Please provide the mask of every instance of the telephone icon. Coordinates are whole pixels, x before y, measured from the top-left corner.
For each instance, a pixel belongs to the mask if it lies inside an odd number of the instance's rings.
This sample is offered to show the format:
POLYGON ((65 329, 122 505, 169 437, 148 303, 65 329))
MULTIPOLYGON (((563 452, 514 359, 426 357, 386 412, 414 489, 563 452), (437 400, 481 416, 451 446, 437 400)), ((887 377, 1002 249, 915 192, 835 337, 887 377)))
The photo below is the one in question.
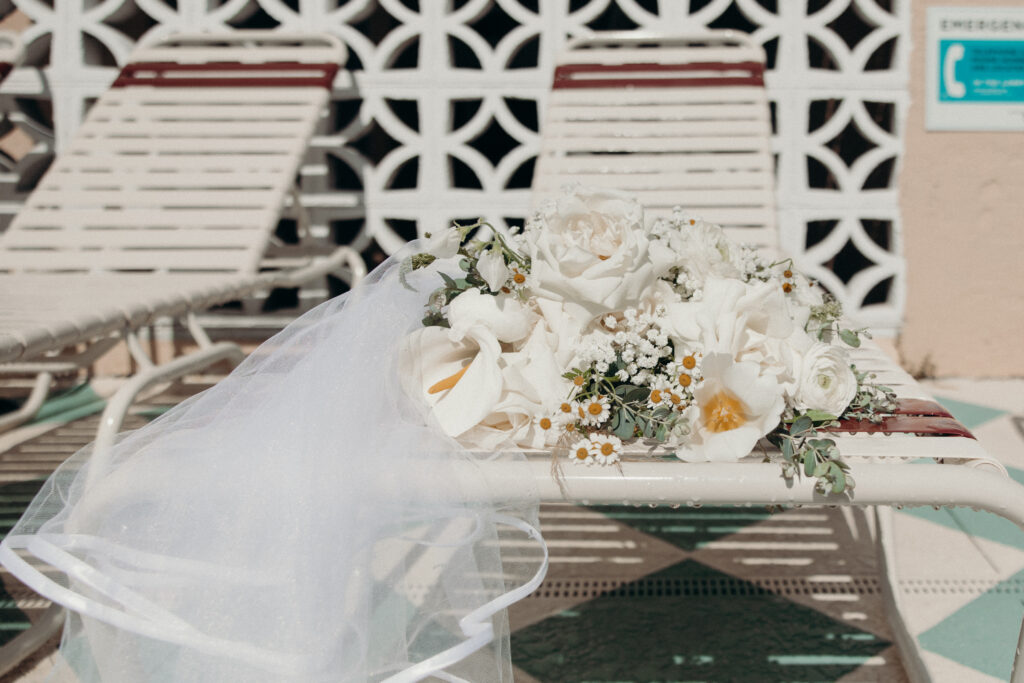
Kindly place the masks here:
POLYGON ((958 99, 963 98, 966 94, 966 87, 964 83, 956 80, 955 73, 956 64, 963 59, 965 52, 964 46, 960 43, 954 43, 949 45, 944 55, 942 71, 943 86, 946 93, 949 97, 958 99))

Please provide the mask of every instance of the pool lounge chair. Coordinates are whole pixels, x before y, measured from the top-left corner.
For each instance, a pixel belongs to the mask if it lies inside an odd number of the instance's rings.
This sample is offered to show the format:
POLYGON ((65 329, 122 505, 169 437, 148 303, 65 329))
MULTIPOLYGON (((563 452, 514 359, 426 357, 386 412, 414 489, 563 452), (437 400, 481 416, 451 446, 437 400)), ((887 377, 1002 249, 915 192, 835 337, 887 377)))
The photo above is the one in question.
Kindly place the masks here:
MULTIPOLYGON (((570 181, 633 191, 655 216, 668 214, 675 203, 722 226, 736 240, 771 249, 778 249, 768 103, 763 86, 764 52, 741 33, 722 31, 689 36, 665 37, 612 33, 572 41, 557 62, 534 183, 534 203, 544 201, 570 181)), ((913 682, 931 680, 915 640, 902 619, 890 528, 893 505, 975 506, 996 513, 1024 528, 1024 488, 1009 478, 1006 468, 982 449, 973 436, 876 345, 870 342, 850 353, 858 370, 875 372, 877 382, 894 388, 899 398, 897 410, 878 424, 848 420, 833 435, 857 482, 849 494, 823 496, 813 491, 813 480, 782 480, 777 464, 764 463, 759 453, 739 463, 698 464, 638 457, 622 464, 622 473, 610 468, 565 471, 565 488, 571 500, 604 503, 665 504, 669 503, 876 506, 876 540, 884 566, 883 578, 886 612, 908 674, 913 682)), ((544 500, 563 501, 562 491, 551 478, 548 459, 536 460, 536 483, 544 500)), ((1024 665, 1015 660, 1012 682, 1024 683, 1024 665)), ((1017 656, 1024 646, 1023 630, 1017 656)))
MULTIPOLYGON (((84 368, 124 337, 139 369, 109 402, 97 439, 99 447, 113 439, 133 398, 146 387, 206 367, 221 360, 239 361, 243 354, 235 343, 211 343, 194 316, 213 306, 276 287, 294 287, 337 272, 351 283, 366 271, 358 254, 346 247, 287 269, 267 270, 262 260, 288 200, 299 210, 294 180, 346 50, 334 36, 238 30, 232 33, 170 36, 137 49, 110 89, 94 105, 69 146, 58 157, 0 240, 0 375, 35 374, 33 392, 19 411, 0 417, 0 431, 30 419, 44 400, 54 374, 84 368), (199 348, 158 367, 148 360, 136 332, 166 317, 183 319, 199 348)), ((302 210, 298 211, 299 233, 305 232, 302 210)))

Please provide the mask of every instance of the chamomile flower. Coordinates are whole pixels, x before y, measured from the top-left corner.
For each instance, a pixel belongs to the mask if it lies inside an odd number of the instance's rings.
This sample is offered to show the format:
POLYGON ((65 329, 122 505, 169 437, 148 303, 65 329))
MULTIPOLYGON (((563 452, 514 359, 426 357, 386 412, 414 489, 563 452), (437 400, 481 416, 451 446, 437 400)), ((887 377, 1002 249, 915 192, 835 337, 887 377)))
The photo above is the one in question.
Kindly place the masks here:
POLYGON ((583 424, 593 426, 597 426, 603 423, 609 418, 610 414, 609 400, 607 396, 594 396, 582 401, 579 405, 579 415, 583 424))
POLYGON ((512 263, 509 267, 510 271, 510 276, 508 282, 512 289, 516 291, 520 291, 529 287, 530 285, 529 274, 523 270, 521 266, 516 263, 512 263))
POLYGON ((587 439, 580 439, 571 446, 569 454, 569 460, 576 464, 594 465, 596 459, 591 450, 591 441, 587 439))
POLYGON ((578 413, 579 407, 576 401, 568 400, 561 403, 555 410, 555 414, 558 421, 563 424, 569 423, 575 420, 578 413))
POLYGON ((549 415, 542 414, 533 421, 536 429, 543 434, 545 444, 552 444, 556 442, 560 433, 558 419, 549 415))
POLYGON ((589 451, 595 462, 601 465, 610 465, 619 462, 622 450, 622 441, 614 435, 610 434, 603 434, 594 432, 589 435, 589 451))
POLYGON ((661 379, 653 381, 647 399, 647 404, 650 408, 655 409, 670 405, 670 397, 671 391, 668 383, 661 379))

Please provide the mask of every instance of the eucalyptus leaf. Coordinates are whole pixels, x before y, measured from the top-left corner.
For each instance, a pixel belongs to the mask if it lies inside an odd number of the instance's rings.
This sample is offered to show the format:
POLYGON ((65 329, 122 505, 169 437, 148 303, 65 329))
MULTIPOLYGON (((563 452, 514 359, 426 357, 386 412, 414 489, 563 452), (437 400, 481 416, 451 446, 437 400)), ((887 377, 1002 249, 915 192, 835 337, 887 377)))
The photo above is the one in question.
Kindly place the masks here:
POLYGON ((832 471, 833 479, 832 488, 832 492, 836 494, 842 493, 846 488, 847 483, 845 474, 838 468, 834 468, 832 471))
POLYGON ((452 289, 459 289, 459 288, 455 280, 445 273, 441 272, 439 274, 443 280, 447 288, 452 289))
POLYGON ((860 346, 861 342, 857 333, 848 329, 839 329, 839 335, 843 342, 852 347, 857 348, 860 346))
POLYGON ((616 414, 617 417, 616 424, 613 424, 613 433, 621 439, 625 440, 633 438, 634 430, 636 425, 630 413, 620 409, 616 414))
POLYGON ((804 415, 802 415, 793 422, 790 428, 790 435, 796 436, 812 429, 813 424, 810 418, 804 415))
POLYGON ((816 460, 813 451, 804 451, 803 457, 804 473, 808 476, 812 476, 814 472, 816 464, 816 460))
POLYGON ((827 422, 831 422, 836 420, 838 417, 827 412, 819 410, 809 410, 804 414, 816 423, 827 422))
POLYGON ((463 271, 468 273, 471 268, 471 264, 469 260, 465 258, 461 258, 459 262, 459 266, 463 271))
POLYGON ((788 438, 783 438, 781 446, 781 450, 783 455, 787 462, 792 462, 793 458, 794 448, 792 439, 788 438))

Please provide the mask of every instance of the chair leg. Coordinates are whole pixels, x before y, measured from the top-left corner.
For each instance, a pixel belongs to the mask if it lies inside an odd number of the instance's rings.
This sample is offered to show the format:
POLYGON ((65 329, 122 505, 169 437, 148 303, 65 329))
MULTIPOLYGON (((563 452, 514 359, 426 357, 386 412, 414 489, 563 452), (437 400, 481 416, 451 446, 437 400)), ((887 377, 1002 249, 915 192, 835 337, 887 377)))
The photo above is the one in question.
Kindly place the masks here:
POLYGON ((59 604, 53 603, 31 627, 17 636, 0 648, 0 677, 4 676, 39 649, 44 643, 59 632, 65 622, 65 611, 59 604))
POLYGON ((53 378, 52 374, 44 371, 37 374, 34 384, 29 396, 21 407, 10 413, 0 416, 0 433, 14 428, 32 419, 39 412, 48 394, 53 378))

